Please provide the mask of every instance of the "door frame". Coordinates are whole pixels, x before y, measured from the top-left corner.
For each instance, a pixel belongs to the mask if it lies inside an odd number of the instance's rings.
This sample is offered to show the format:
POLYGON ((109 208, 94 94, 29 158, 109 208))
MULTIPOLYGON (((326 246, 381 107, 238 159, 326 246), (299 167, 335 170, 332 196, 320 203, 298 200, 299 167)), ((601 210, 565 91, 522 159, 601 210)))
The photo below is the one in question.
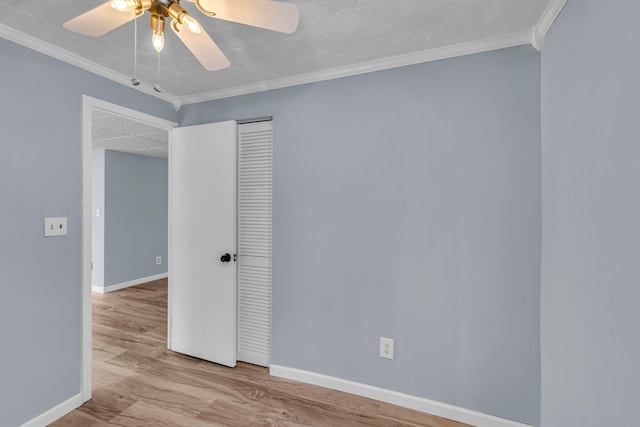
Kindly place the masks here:
POLYGON ((82 310, 81 329, 81 394, 83 403, 91 399, 92 393, 91 381, 92 357, 92 348, 91 339, 92 335, 91 300, 91 249, 92 195, 91 191, 92 171, 92 110, 98 110, 153 126, 167 131, 169 135, 169 143, 171 136, 170 130, 178 126, 177 123, 86 95, 82 95, 82 147, 81 151, 82 167, 81 232, 81 264, 82 268, 81 291, 82 310))

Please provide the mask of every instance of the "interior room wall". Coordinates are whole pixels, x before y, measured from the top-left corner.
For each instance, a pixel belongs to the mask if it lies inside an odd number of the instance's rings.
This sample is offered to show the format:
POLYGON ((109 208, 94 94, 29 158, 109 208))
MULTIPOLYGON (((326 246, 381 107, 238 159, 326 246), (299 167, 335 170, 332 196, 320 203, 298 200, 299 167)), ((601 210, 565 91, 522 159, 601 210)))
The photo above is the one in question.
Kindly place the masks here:
POLYGON ((640 341, 638 337, 640 289, 640 272, 638 265, 640 202, 637 195, 640 181, 640 124, 638 113, 640 57, 637 53, 637 18, 640 14, 640 3, 628 1, 570 0, 548 34, 542 56, 542 105, 543 109, 542 162, 543 201, 542 274, 542 419, 544 427, 577 427, 626 426, 637 424, 637 385, 640 381, 640 341))
POLYGON ((539 273, 540 263, 540 54, 531 47, 520 47, 181 107, 178 120, 181 126, 226 120, 274 116, 273 290, 273 334, 272 363, 372 385, 531 424, 539 425, 540 385, 539 273), (379 358, 379 337, 395 338, 395 361, 379 358))
MULTIPOLYGON (((640 351, 634 325, 638 324, 638 271, 634 268, 640 206, 632 197, 638 180, 635 107, 639 94, 635 28, 640 6, 629 1, 570 0, 548 35, 542 57, 542 87, 540 93, 540 56, 527 46, 183 107, 178 117, 182 125, 265 116, 274 116, 274 363, 383 387, 533 424, 539 423, 540 345, 542 353, 542 426, 547 427, 626 425, 633 420, 640 351), (396 360, 378 359, 378 337, 396 338, 396 360), (542 296, 537 284, 542 250, 542 296), (540 147, 539 108, 542 107, 542 151, 540 147)), ((4 40, 0 38, 1 81, 0 208, 0 337, 0 397, 2 424, 19 425, 80 392, 80 254, 82 95, 86 94, 174 121, 178 118, 171 105, 4 40), (65 237, 43 238, 44 216, 68 216, 70 232, 65 237)))
POLYGON ((155 158, 109 150, 106 150, 105 163, 105 244, 104 251, 105 261, 104 282, 106 287, 167 273, 168 233, 168 163, 166 159, 155 158), (156 256, 161 256, 162 264, 156 265, 156 256))
POLYGON ((0 356, 0 408, 3 425, 14 426, 20 425, 80 393, 81 321, 81 189, 82 94, 88 95, 173 121, 177 119, 176 112, 170 104, 7 41, 0 38, 0 63, 2 67, 0 114, 0 126, 3 130, 0 146, 0 233, 1 237, 0 252, 0 335, 3 341, 0 356), (47 216, 68 216, 68 236, 45 239, 43 220, 47 216))

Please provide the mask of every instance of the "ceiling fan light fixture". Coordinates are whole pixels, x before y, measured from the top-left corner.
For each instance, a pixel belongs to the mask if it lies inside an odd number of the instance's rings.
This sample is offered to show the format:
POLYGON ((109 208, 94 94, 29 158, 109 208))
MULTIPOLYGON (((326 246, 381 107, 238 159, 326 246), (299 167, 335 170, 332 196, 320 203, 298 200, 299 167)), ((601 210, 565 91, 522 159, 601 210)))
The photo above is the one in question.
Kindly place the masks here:
POLYGON ((175 2, 170 4, 167 10, 168 15, 173 19, 183 25, 191 32, 197 34, 201 33, 201 27, 199 23, 193 18, 188 14, 187 10, 182 7, 178 2, 175 2))
POLYGON ((162 33, 154 32, 152 36, 152 43, 155 50, 159 53, 163 50, 164 44, 164 34, 162 33))
POLYGON ((201 28, 200 24, 196 20, 185 13, 185 14, 181 15, 181 19, 179 19, 179 22, 185 26, 190 32, 197 34, 201 33, 201 28))
POLYGON ((152 43, 154 48, 158 53, 161 52, 164 46, 164 41, 165 21, 164 17, 156 14, 152 14, 150 21, 150 26, 153 31, 152 39, 152 43))
MULTIPOLYGON (((63 23, 64 28, 86 36, 99 37, 149 12, 151 16, 150 26, 152 30, 152 44, 157 52, 163 50, 164 44, 165 20, 170 17, 170 25, 179 39, 191 52, 206 70, 211 71, 221 70, 229 67, 230 63, 228 59, 199 23, 189 16, 189 12, 180 5, 180 0, 106 0, 104 3, 63 23)), ((298 7, 294 4, 276 0, 184 0, 195 4, 198 10, 208 17, 215 17, 219 19, 290 34, 294 32, 298 26, 299 16, 298 7)), ((136 84, 132 79, 132 84, 136 84)))
POLYGON ((111 3, 111 7, 117 10, 122 12, 126 12, 130 10, 136 10, 138 6, 138 4, 136 0, 112 0, 111 3))

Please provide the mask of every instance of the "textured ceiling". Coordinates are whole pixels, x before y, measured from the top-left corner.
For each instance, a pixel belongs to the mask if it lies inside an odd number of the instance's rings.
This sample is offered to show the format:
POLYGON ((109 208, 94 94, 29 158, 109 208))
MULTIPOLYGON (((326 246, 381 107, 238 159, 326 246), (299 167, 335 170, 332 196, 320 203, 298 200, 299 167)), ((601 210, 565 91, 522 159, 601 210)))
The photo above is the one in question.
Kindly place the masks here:
MULTIPOLYGON (((206 17, 185 0, 181 3, 203 26, 231 61, 231 67, 223 71, 207 72, 182 44, 172 31, 167 31, 165 49, 161 54, 160 83, 166 94, 176 97, 185 97, 313 73, 346 67, 392 57, 533 31, 552 0, 288 0, 299 7, 300 21, 297 32, 289 35, 206 17)), ((99 38, 86 37, 64 29, 62 23, 104 2, 104 0, 1 0, 0 23, 70 52, 125 76, 133 76, 133 50, 134 22, 129 23, 99 38)), ((157 56, 151 45, 147 14, 138 19, 138 77, 149 86, 157 82, 157 56)))
POLYGON ((144 124, 133 120, 103 112, 94 110, 92 113, 92 142, 93 148, 100 148, 153 157, 168 159, 168 131, 144 124))

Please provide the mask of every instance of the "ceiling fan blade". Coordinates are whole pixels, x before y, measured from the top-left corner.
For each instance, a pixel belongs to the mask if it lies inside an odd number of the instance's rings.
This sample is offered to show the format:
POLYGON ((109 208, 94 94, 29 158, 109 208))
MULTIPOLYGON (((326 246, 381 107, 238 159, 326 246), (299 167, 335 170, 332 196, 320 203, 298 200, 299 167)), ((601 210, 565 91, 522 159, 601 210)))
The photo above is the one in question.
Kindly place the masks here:
POLYGON ((230 62, 216 44, 203 29, 197 34, 189 31, 185 26, 175 21, 171 26, 175 33, 207 71, 212 71, 221 70, 230 66, 230 62))
POLYGON ((198 0, 200 7, 208 11, 214 12, 216 18, 290 34, 294 32, 298 26, 299 16, 298 8, 295 4, 269 0, 198 0))
POLYGON ((101 5, 64 23, 63 27, 69 30, 88 36, 95 37, 99 37, 136 18, 136 14, 135 10, 119 11, 111 7, 111 0, 109 0, 101 5))

